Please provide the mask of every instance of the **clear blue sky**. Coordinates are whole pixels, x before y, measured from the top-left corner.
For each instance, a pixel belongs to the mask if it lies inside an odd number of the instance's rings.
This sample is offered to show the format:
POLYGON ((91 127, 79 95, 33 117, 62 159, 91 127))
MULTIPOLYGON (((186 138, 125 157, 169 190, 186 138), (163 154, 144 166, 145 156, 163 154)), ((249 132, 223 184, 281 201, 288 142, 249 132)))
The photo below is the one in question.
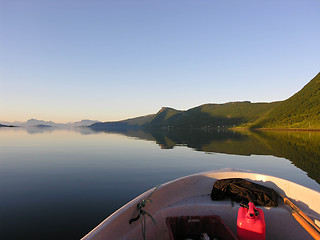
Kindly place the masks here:
POLYGON ((92 119, 104 121, 118 120, 157 112, 163 105, 183 110, 206 103, 220 103, 235 101, 269 102, 283 100, 297 92, 320 71, 320 0, 267 0, 263 1, 193 0, 126 0, 72 0, 0 0, 0 121, 26 120, 32 118, 62 122, 77 121, 83 119, 92 119))

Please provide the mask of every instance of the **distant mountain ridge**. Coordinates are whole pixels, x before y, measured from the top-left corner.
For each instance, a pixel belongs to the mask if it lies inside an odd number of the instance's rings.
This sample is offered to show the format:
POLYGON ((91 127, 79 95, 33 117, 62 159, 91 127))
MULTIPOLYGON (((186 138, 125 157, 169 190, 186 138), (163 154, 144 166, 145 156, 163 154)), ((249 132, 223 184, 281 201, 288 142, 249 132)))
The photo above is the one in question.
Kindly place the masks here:
POLYGON ((35 119, 30 119, 25 122, 17 122, 17 121, 10 123, 12 122, 2 122, 2 124, 0 124, 0 126, 10 126, 29 127, 73 127, 81 127, 86 126, 86 127, 95 123, 97 123, 100 121, 92 120, 82 120, 77 122, 64 124, 65 123, 56 123, 52 121, 47 121, 35 119))
POLYGON ((206 104, 184 111, 174 109, 167 107, 163 107, 158 113, 149 115, 121 121, 96 123, 89 126, 93 129, 100 130, 134 128, 209 128, 232 127, 258 128, 283 129, 295 128, 300 129, 320 129, 320 73, 318 73, 306 86, 297 93, 285 101, 281 101, 268 103, 252 103, 248 101, 238 102, 232 102, 221 104, 206 104))
POLYGON ((30 119, 26 121, 25 124, 22 125, 29 127, 38 126, 50 126, 52 127, 55 126, 59 125, 51 121, 47 121, 34 119, 30 119))

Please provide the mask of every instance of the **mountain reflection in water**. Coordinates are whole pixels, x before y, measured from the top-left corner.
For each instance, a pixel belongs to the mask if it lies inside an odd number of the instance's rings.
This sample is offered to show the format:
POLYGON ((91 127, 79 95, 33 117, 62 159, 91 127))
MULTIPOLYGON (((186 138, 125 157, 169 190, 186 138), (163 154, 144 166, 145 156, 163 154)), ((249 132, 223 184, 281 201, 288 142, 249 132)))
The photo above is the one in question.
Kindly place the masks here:
POLYGON ((204 171, 232 168, 256 172, 286 179, 310 188, 319 191, 320 176, 319 155, 320 132, 240 131, 229 131, 225 129, 198 130, 194 129, 184 130, 127 130, 106 132, 96 132, 86 127, 63 128, 59 127, 38 127, 26 128, 19 127, 15 128, 0 128, 1 139, 0 150, 0 184, 1 198, 0 211, 3 220, 0 225, 1 239, 80 239, 110 214, 141 193, 159 184, 184 176, 204 171))
POLYGON ((307 173, 309 177, 320 183, 320 132, 294 131, 255 131, 241 130, 213 129, 174 129, 128 130, 123 129, 119 130, 107 131, 109 132, 120 133, 127 136, 156 142, 162 149, 171 149, 177 146, 186 146, 197 151, 242 155, 248 156, 253 155, 272 155, 278 157, 285 158, 291 161, 294 165, 307 173))

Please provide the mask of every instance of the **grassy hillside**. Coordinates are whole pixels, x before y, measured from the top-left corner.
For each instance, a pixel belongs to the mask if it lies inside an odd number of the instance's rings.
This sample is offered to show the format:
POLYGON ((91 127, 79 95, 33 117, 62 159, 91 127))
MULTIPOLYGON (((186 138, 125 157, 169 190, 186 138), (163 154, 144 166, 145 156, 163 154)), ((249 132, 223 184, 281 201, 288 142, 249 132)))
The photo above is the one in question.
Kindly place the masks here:
POLYGON ((257 128, 307 128, 305 129, 311 128, 315 129, 316 128, 320 129, 320 72, 316 77, 311 80, 304 88, 294 95, 288 99, 275 106, 272 110, 268 112, 260 118, 255 121, 252 127, 257 128))
POLYGON ((279 103, 261 103, 239 102, 231 102, 233 103, 219 104, 207 104, 185 111, 180 111, 170 108, 164 108, 157 113, 152 121, 144 126, 148 127, 168 127, 183 128, 222 127, 222 126, 227 127, 251 124, 267 111, 279 103))
POLYGON ((143 116, 125 120, 116 122, 101 122, 95 123, 89 126, 92 129, 98 131, 117 130, 126 129, 139 128, 148 123, 153 119, 155 115, 153 114, 151 115, 143 116))
POLYGON ((148 115, 134 118, 130 119, 128 119, 120 122, 128 123, 126 124, 130 125, 141 126, 148 123, 154 118, 155 114, 150 114, 152 115, 148 115))
POLYGON ((320 72, 316 77, 309 82, 303 89, 285 101, 269 103, 234 102, 222 104, 205 104, 185 111, 181 111, 170 108, 162 108, 158 113, 117 122, 110 122, 93 124, 91 127, 96 129, 137 128, 141 127, 152 128, 206 128, 229 127, 267 128, 289 128, 320 129, 320 72))
POLYGON ((145 126, 150 127, 163 127, 169 125, 181 116, 185 111, 181 111, 173 109, 173 108, 164 107, 156 114, 155 114, 151 121, 146 124, 145 126))

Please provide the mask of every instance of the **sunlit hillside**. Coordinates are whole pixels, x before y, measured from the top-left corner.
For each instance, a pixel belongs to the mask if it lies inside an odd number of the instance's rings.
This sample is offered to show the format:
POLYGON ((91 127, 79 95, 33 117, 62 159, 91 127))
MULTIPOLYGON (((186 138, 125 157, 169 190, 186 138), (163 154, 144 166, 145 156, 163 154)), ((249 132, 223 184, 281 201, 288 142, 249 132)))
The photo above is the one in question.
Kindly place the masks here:
POLYGON ((283 101, 268 103, 252 103, 248 101, 240 102, 231 102, 223 104, 206 104, 184 111, 174 109, 167 107, 162 108, 158 113, 117 122, 95 123, 91 127, 96 129, 121 128, 138 128, 142 127, 147 128, 219 128, 223 127, 227 128, 232 127, 261 128, 273 128, 286 129, 290 128, 305 129, 320 129, 320 72, 316 77, 309 82, 304 88, 287 100, 283 101))
POLYGON ((259 118, 253 125, 253 127, 260 128, 320 128, 320 73, 315 77, 300 91, 288 99, 282 102, 273 108, 270 112, 266 113, 263 117, 259 118))

